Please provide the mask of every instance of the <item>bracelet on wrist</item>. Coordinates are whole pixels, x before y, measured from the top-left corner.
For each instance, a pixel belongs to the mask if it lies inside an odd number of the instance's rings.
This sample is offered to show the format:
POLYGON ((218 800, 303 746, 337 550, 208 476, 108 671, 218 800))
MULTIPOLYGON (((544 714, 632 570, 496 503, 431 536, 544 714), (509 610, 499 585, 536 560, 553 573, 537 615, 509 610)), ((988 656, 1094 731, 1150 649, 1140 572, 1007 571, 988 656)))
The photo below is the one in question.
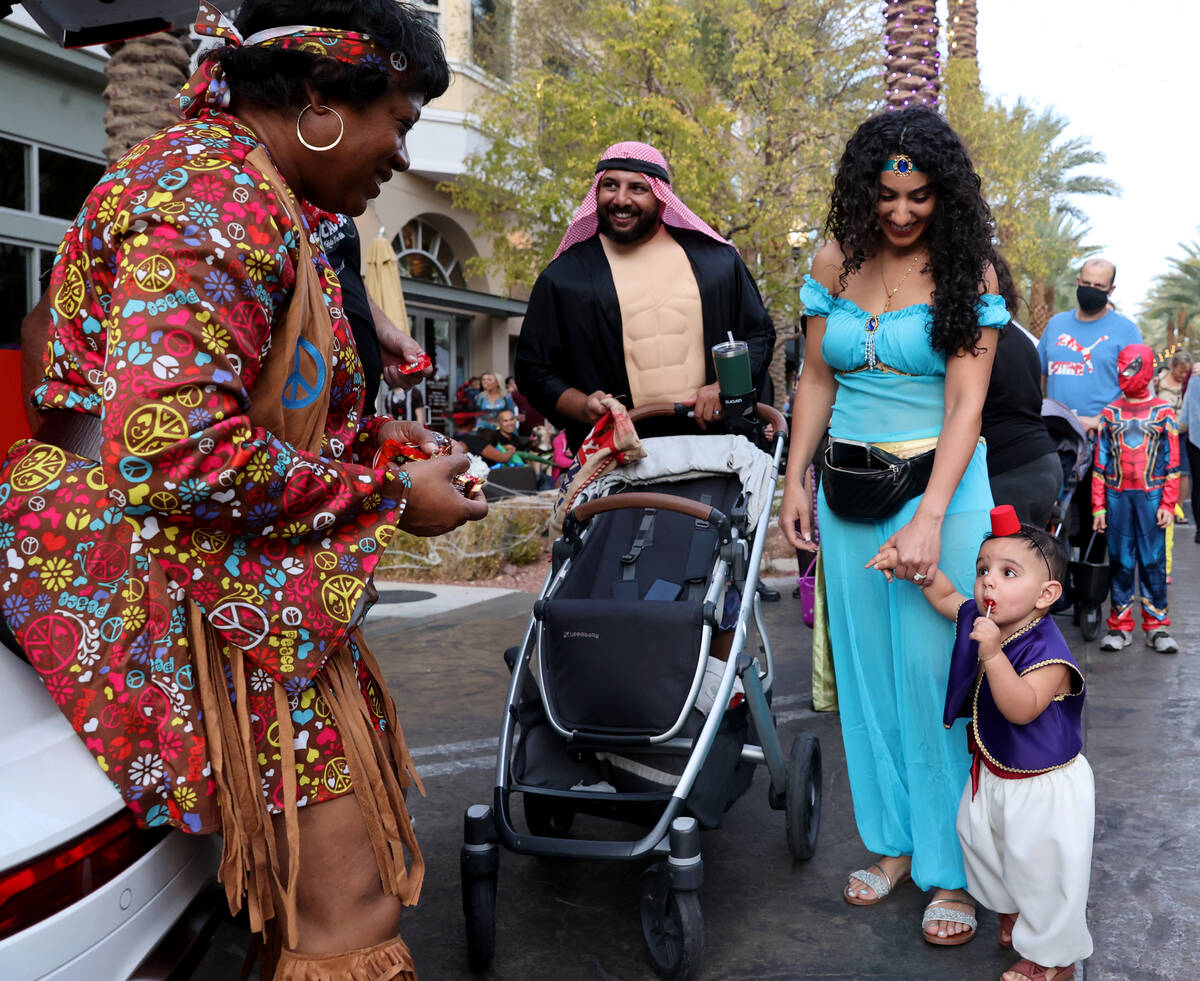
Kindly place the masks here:
POLYGON ((982 657, 978 657, 979 664, 985 664, 991 660, 995 659, 1001 655, 1002 651, 998 651, 987 658, 982 657))

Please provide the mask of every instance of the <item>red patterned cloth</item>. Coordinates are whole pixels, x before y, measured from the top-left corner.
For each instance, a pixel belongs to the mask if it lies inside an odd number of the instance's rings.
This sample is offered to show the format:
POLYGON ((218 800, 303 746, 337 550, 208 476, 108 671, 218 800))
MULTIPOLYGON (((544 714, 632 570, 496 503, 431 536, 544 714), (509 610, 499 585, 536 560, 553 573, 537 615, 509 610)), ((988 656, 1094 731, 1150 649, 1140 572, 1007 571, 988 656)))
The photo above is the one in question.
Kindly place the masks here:
POLYGON ((0 468, 0 610, 46 686, 131 808, 148 824, 170 822, 195 832, 218 828, 208 747, 189 644, 187 599, 198 606, 223 645, 244 651, 246 696, 264 791, 272 810, 279 810, 282 773, 274 681, 283 687, 290 712, 301 803, 321 801, 350 790, 346 753, 313 681, 333 652, 348 648, 370 714, 380 728, 385 695, 371 682, 351 634, 366 607, 369 579, 405 505, 407 477, 370 467, 379 423, 362 423, 363 378, 337 281, 311 229, 297 225, 272 187, 246 156, 259 145, 253 133, 230 116, 207 110, 138 144, 104 174, 60 246, 50 282, 53 320, 43 382, 34 395, 41 406, 101 416, 102 438, 99 463, 36 440, 17 442, 0 468), (331 360, 316 358, 302 339, 283 390, 284 408, 328 398, 319 452, 304 451, 250 421, 250 395, 271 348, 273 326, 287 313, 303 261, 313 262, 333 328, 331 360), (302 259, 301 235, 310 244, 312 259, 302 259))
MULTIPOLYGON (((699 232, 723 244, 731 244, 688 208, 675 194, 669 182, 652 175, 646 175, 646 180, 657 200, 662 203, 661 220, 667 225, 699 232)), ((589 191, 577 209, 555 254, 555 258, 567 249, 597 234, 598 228, 596 193, 604 171, 596 174, 589 191)), ((669 169, 665 157, 656 149, 648 144, 629 141, 612 145, 603 153, 602 160, 617 159, 640 160, 665 170, 669 169)))
POLYGON ((551 538, 557 538, 561 534, 563 522, 581 492, 590 484, 619 465, 643 458, 646 454, 626 408, 617 399, 607 398, 603 402, 608 412, 599 419, 580 447, 561 487, 552 514, 549 526, 551 538))

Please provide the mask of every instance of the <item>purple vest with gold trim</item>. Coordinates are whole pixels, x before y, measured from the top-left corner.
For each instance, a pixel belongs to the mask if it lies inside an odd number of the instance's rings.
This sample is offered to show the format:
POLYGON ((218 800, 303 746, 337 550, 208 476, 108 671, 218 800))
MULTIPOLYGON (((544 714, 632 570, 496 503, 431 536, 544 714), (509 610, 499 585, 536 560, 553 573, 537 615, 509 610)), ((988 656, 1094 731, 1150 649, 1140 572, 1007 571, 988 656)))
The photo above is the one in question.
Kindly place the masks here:
POLYGON ((1072 693, 1054 701, 1035 719, 1024 726, 1010 723, 996 706, 985 675, 978 674, 978 644, 969 637, 979 611, 974 599, 967 599, 959 609, 943 721, 948 729, 959 716, 972 719, 978 744, 985 758, 1002 769, 1018 773, 1040 773, 1067 764, 1082 750, 1081 720, 1084 701, 1085 680, 1056 624, 1048 617, 1042 618, 1023 631, 1009 638, 1001 648, 1019 675, 1053 662, 1068 665, 1072 693))

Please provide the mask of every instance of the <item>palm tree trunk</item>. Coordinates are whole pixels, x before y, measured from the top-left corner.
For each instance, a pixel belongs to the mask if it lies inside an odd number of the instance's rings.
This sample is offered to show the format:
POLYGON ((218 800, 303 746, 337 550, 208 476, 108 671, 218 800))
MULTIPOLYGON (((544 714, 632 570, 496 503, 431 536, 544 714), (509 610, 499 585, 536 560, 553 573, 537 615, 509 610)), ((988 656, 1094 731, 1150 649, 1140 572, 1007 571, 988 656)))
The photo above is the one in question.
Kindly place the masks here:
POLYGON ((131 147, 153 133, 179 120, 170 103, 188 77, 191 43, 186 34, 178 35, 171 32, 163 32, 118 43, 108 47, 111 56, 105 68, 107 83, 103 94, 109 108, 104 119, 108 138, 103 152, 110 162, 115 162, 131 147))
POLYGON ((950 0, 947 33, 949 55, 945 68, 945 98, 948 104, 947 117, 953 126, 957 119, 980 113, 983 103, 980 81, 976 37, 978 15, 976 0, 950 0))
POLYGON ((940 85, 940 58, 937 47, 939 23, 932 0, 884 0, 885 95, 889 108, 897 109, 912 105, 925 105, 937 108, 940 85))
POLYGON ((975 66, 976 77, 975 81, 978 85, 977 25, 978 19, 977 0, 950 0, 949 11, 949 22, 947 27, 949 47, 949 58, 965 60, 975 66))
POLYGON ((1043 281, 1036 281, 1031 284, 1029 305, 1030 309, 1030 319, 1029 330, 1036 336, 1040 337, 1054 311, 1055 299, 1055 291, 1052 285, 1043 281))

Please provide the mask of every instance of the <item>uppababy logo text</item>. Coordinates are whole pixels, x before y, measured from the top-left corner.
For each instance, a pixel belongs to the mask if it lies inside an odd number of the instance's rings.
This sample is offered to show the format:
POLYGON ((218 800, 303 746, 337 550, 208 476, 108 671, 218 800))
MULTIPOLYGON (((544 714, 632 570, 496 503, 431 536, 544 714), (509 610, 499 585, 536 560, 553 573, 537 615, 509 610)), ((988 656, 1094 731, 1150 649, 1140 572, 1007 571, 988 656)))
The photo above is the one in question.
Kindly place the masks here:
POLYGON ((564 631, 562 635, 563 639, 580 639, 584 638, 595 639, 600 639, 599 634, 594 632, 578 631, 564 631))

